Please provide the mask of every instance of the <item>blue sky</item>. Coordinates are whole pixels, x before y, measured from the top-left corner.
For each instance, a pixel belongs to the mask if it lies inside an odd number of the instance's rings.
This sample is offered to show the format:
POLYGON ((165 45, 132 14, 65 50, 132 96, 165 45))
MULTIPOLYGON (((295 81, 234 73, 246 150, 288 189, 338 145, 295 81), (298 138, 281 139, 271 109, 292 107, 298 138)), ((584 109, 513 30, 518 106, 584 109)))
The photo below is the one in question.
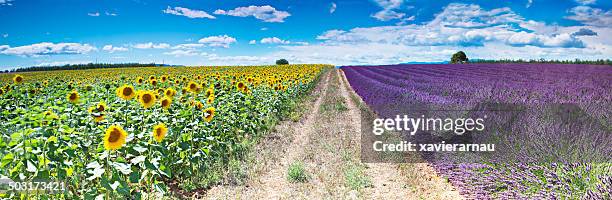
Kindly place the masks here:
POLYGON ((322 1, 309 0, 247 1, 188 0, 180 1, 110 0, 85 1, 81 0, 0 0, 0 59, 0 69, 38 65, 51 65, 96 62, 118 63, 125 62, 151 62, 188 65, 237 65, 268 64, 281 57, 296 63, 367 64, 387 64, 416 61, 445 61, 457 50, 464 50, 471 58, 575 59, 612 59, 612 1, 592 0, 569 0, 565 1, 543 0, 500 1, 484 0, 459 1, 403 0, 344 0, 322 1))

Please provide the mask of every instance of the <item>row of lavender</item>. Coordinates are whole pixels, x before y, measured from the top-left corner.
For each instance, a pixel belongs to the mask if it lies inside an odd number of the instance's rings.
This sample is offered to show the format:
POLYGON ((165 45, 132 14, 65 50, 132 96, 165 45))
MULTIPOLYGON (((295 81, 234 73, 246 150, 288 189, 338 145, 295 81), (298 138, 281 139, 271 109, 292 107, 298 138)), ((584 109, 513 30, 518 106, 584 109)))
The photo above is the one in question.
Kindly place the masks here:
MULTIPOLYGON (((488 120, 505 122, 509 119, 515 120, 503 126, 493 126, 497 135, 489 135, 470 138, 472 142, 485 142, 489 140, 502 140, 514 148, 511 154, 497 153, 498 159, 503 159, 509 155, 526 162, 498 162, 458 163, 445 159, 427 159, 439 172, 460 189, 467 196, 477 198, 556 198, 560 197, 581 198, 609 198, 612 190, 612 165, 608 162, 612 153, 612 137, 609 117, 612 112, 612 66, 542 64, 466 64, 462 65, 405 65, 383 66, 352 66, 342 67, 351 86, 380 117, 392 117, 397 114, 423 108, 433 110, 476 110, 490 104, 503 105, 504 109, 522 108, 521 112, 487 113, 499 117, 488 120), (580 157, 599 161, 580 164, 568 164, 580 157), (550 159, 533 158, 537 155, 550 159), (541 164, 524 164, 529 161, 541 164), (575 125, 563 126, 571 123, 575 125)), ((476 112, 461 112, 472 114, 476 112)))

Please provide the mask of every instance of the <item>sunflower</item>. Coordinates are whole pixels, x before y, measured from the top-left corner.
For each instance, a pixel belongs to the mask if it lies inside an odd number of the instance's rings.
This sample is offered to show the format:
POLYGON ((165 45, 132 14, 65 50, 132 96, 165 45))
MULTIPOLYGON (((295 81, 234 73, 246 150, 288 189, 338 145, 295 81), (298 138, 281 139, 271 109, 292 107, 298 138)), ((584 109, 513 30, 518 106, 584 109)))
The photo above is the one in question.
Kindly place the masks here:
POLYGON ((96 106, 97 111, 100 112, 104 112, 106 110, 107 106, 104 102, 99 102, 96 106))
POLYGON ((102 121, 103 120, 104 120, 105 115, 101 113, 95 114, 96 113, 92 114, 92 118, 93 117, 95 122, 98 123, 102 121))
POLYGON ((151 75, 149 78, 149 80, 154 80, 155 78, 155 76, 151 75))
POLYGON ((4 94, 4 91, 1 87, 0 90, 0 96, 4 94))
POLYGON ((72 103, 77 103, 79 101, 80 97, 77 91, 75 90, 71 91, 71 92, 67 94, 67 100, 72 103))
POLYGON ((155 104, 156 98, 155 93, 151 91, 141 91, 139 95, 139 101, 142 106, 146 109, 150 108, 151 107, 155 104))
POLYGON ((202 102, 198 101, 194 103, 196 104, 195 105, 196 109, 201 110, 202 109, 204 105, 203 106, 202 102))
POLYGON ((138 84, 142 84, 144 82, 144 78, 140 77, 138 77, 136 81, 138 84))
POLYGON ((167 109, 171 106, 172 102, 172 99, 171 98, 166 96, 167 97, 163 97, 160 102, 162 107, 162 108, 167 109))
POLYGON ((246 85, 242 82, 241 81, 237 83, 236 86, 239 91, 243 90, 246 85))
POLYGON ((189 81, 187 88, 189 92, 195 93, 197 92, 199 87, 198 84, 192 81, 190 83, 189 81))
POLYGON ((163 140, 166 135, 168 131, 168 129, 164 123, 161 123, 154 126, 153 129, 152 135, 155 141, 160 142, 163 140))
POLYGON ((213 96, 209 96, 207 99, 207 104, 210 105, 214 102, 215 97, 213 96))
POLYGON ((85 87, 86 92, 87 91, 91 91, 93 88, 93 86, 89 84, 88 83, 85 87))
POLYGON ((13 79, 14 83, 18 84, 23 82, 24 80, 24 79, 20 74, 19 76, 18 74, 14 76, 13 79))
POLYGON ((106 150, 116 150, 122 147, 125 143, 126 137, 127 139, 127 134, 125 130, 121 127, 118 125, 111 125, 106 131, 104 137, 104 146, 106 150))
POLYGON ((214 96, 214 89, 212 88, 208 88, 206 91, 206 95, 207 97, 214 96))
POLYGON ((176 93, 176 91, 172 88, 168 88, 169 89, 166 89, 164 94, 166 95, 164 96, 173 97, 176 93))
POLYGON ((158 80, 154 79, 150 81, 151 85, 156 86, 157 85, 157 81, 158 80))
POLYGON ((210 107, 204 110, 205 115, 204 113, 204 116, 205 120, 208 122, 212 121, 213 118, 215 114, 215 109, 214 107, 210 107))
POLYGON ((136 93, 133 87, 128 85, 123 85, 117 89, 117 96, 125 100, 129 100, 133 99, 136 95, 136 93))
POLYGON ((166 75, 162 75, 164 76, 161 76, 160 80, 161 78, 161 82, 165 82, 169 79, 168 78, 166 75))

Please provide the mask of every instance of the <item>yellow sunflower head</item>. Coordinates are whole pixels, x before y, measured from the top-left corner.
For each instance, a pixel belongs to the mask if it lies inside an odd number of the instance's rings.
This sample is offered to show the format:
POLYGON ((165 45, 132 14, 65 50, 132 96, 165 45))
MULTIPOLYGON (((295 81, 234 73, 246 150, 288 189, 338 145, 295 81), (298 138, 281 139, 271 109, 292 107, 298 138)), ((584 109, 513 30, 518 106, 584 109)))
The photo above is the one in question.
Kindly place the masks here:
POLYGON ((154 80, 155 78, 155 76, 151 75, 149 78, 149 80, 154 80))
POLYGON ((78 102, 80 98, 79 93, 75 90, 72 91, 67 94, 67 100, 71 103, 76 103, 78 102))
POLYGON ((92 116, 95 122, 98 123, 104 120, 105 115, 101 113, 97 114, 92 114, 92 116))
POLYGON ((128 85, 123 85, 117 89, 117 96, 125 100, 129 100, 133 99, 136 95, 136 93, 133 87, 128 85))
POLYGON ((160 142, 163 140, 166 135, 168 131, 168 129, 164 123, 161 123, 154 126, 153 129, 152 135, 155 141, 160 142))
POLYGON ((198 101, 196 102, 195 103, 195 108, 199 110, 200 110, 205 106, 201 103, 203 102, 198 101))
POLYGON ((161 82, 165 82, 169 79, 168 78, 166 75, 162 75, 164 76, 161 76, 160 80, 161 78, 161 82))
POLYGON ((106 131, 104 137, 104 146, 106 150, 116 150, 122 147, 125 143, 126 137, 127 139, 127 134, 125 130, 121 127, 117 125, 111 125, 106 131))
POLYGON ((167 109, 171 106, 172 102, 172 99, 166 96, 167 97, 163 97, 160 101, 161 107, 165 109, 167 109))
POLYGON ((187 88, 189 92, 196 93, 198 91, 199 85, 196 83, 192 81, 188 83, 187 88))
POLYGON ((96 106, 96 110, 99 112, 103 112, 107 109, 107 105, 103 102, 99 102, 96 106))
POLYGON ((215 114, 215 109, 214 107, 210 107, 204 110, 204 117, 207 122, 213 121, 212 120, 215 114))
POLYGON ((4 91, 1 87, 0 90, 0 96, 4 94, 4 91))
POLYGON ((139 101, 142 106, 146 109, 150 108, 151 107, 155 104, 156 98, 156 96, 154 92, 150 91, 141 91, 139 95, 139 101))
POLYGON ((23 82, 24 80, 23 76, 22 76, 18 74, 14 76, 13 79, 14 83, 18 84, 23 82))
POLYGON ((158 80, 154 79, 150 81, 151 85, 156 86, 157 85, 157 81, 158 80))
POLYGON ((213 96, 209 96, 207 99, 207 104, 210 105, 214 102, 215 97, 213 96))
POLYGON ((176 94, 176 92, 173 88, 169 88, 165 90, 165 93, 164 91, 165 96, 172 97, 176 94))
POLYGON ((144 82, 144 78, 140 77, 138 77, 136 81, 138 84, 142 84, 144 82))
POLYGON ((242 82, 238 82, 236 85, 237 89, 239 90, 243 90, 243 89, 245 86, 246 85, 242 82))
POLYGON ((206 91, 206 95, 207 97, 214 96, 214 90, 211 86, 211 88, 208 88, 206 91))

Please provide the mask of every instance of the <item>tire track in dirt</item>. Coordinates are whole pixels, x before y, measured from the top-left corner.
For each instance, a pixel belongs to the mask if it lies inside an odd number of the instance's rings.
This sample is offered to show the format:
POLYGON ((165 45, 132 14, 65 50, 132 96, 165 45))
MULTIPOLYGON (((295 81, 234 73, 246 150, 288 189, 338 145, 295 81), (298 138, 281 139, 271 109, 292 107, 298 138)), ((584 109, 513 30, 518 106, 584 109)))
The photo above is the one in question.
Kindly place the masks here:
MULTIPOLYGON (((450 183, 446 182, 438 176, 433 168, 423 161, 422 163, 365 163, 367 166, 366 174, 372 178, 372 187, 364 190, 363 195, 368 199, 460 199, 464 199, 450 183)), ((354 137, 361 139, 360 111, 356 104, 360 104, 364 102, 359 98, 359 102, 353 102, 350 97, 352 95, 359 97, 353 90, 349 90, 350 86, 343 72, 338 69, 339 76, 342 80, 340 81, 342 85, 342 96, 347 100, 352 124, 357 133, 354 137)))
MULTIPOLYGON (((256 177, 250 177, 251 180, 246 185, 240 186, 234 186, 222 185, 214 187, 208 191, 204 199, 288 199, 300 194, 297 190, 300 189, 295 187, 287 180, 287 169, 292 162, 301 160, 304 153, 302 147, 309 143, 309 134, 316 134, 311 127, 315 126, 317 122, 319 111, 319 107, 327 92, 328 85, 333 71, 329 71, 314 90, 313 94, 318 96, 311 108, 301 122, 294 123, 290 122, 286 122, 278 126, 276 131, 283 135, 291 135, 293 138, 288 145, 284 144, 282 148, 276 147, 277 152, 272 152, 272 161, 263 161, 264 166, 261 174, 255 174, 256 177), (292 132, 290 133, 282 133, 284 132, 292 132)), ((263 159, 268 160, 268 158, 263 159)))

